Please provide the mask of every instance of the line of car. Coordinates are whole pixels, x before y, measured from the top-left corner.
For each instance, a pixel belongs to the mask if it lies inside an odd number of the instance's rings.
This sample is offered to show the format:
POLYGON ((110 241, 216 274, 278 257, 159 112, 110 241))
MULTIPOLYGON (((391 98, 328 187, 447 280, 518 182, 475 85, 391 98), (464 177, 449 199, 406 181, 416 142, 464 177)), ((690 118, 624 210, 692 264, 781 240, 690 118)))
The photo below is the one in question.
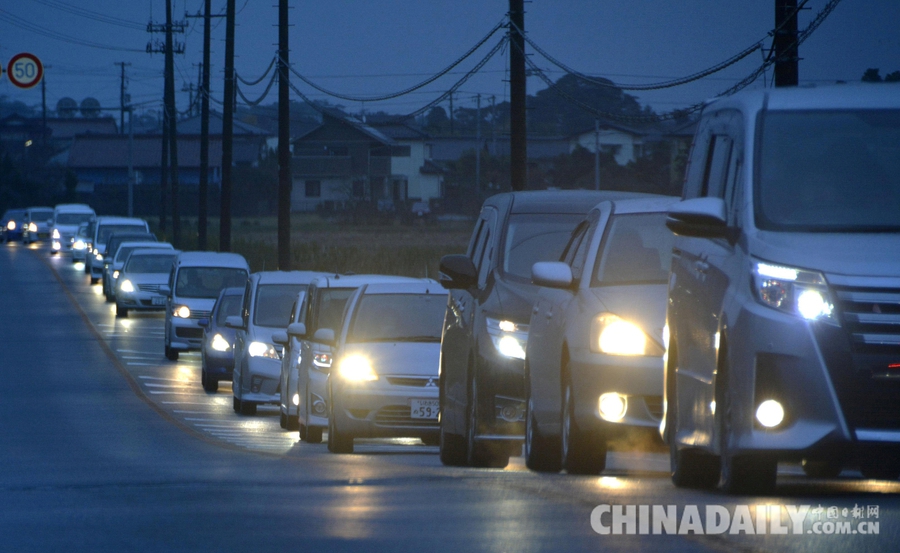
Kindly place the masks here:
MULTIPOLYGON (((542 191, 501 193, 485 200, 465 254, 443 256, 439 281, 380 275, 336 275, 304 271, 251 273, 240 255, 173 251, 167 281, 153 282, 155 298, 141 300, 147 308, 165 308, 167 359, 189 349, 202 350, 203 387, 210 393, 231 379, 234 411, 249 416, 262 404, 279 406, 281 426, 316 444, 327 431, 330 452, 352 453, 355 437, 412 436, 439 447, 442 464, 501 468, 524 449, 525 463, 532 471, 595 474, 604 470, 610 441, 632 436, 668 443, 673 483, 687 487, 719 487, 730 493, 769 493, 775 486, 778 461, 800 461, 810 477, 835 477, 845 468, 858 468, 865 478, 900 478, 900 264, 900 160, 900 96, 889 86, 754 91, 715 101, 704 108, 690 154, 683 198, 610 191, 542 191)), ((120 242, 135 247, 122 267, 102 276, 120 281, 110 288, 118 299, 133 277, 127 261, 147 254, 147 243, 120 242)), ((102 263, 100 217, 91 232, 74 235, 72 252, 92 251, 93 263, 102 263)))

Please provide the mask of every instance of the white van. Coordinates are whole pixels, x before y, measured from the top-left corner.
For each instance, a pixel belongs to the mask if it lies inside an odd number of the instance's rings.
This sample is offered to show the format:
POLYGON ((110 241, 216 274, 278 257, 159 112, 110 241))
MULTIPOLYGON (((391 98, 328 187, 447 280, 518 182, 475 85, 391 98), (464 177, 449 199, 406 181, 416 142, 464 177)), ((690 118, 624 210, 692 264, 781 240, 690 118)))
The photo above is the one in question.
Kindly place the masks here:
POLYGON ((78 229, 81 224, 87 222, 96 217, 95 211, 89 206, 85 204, 57 204, 54 209, 51 228, 51 254, 56 254, 60 252, 71 252, 78 229))
POLYGON ((167 295, 165 327, 165 357, 170 360, 177 360, 180 352, 201 349, 203 328, 207 322, 220 291, 226 287, 245 287, 249 274, 249 266, 244 257, 238 254, 194 251, 180 253, 173 263, 167 285, 160 287, 160 292, 167 295))

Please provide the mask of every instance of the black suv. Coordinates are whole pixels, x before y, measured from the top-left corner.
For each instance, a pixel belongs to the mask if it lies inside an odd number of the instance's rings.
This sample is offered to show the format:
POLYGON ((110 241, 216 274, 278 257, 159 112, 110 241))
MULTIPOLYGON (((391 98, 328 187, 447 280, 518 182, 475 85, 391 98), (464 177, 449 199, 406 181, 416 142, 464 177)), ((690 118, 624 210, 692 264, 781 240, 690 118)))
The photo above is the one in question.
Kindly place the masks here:
POLYGON ((524 361, 529 319, 538 287, 531 283, 531 268, 536 261, 558 261, 572 232, 588 211, 599 202, 642 196, 628 192, 556 190, 503 193, 487 198, 477 221, 466 254, 444 256, 440 262, 441 284, 451 290, 442 336, 440 378, 440 458, 445 465, 489 467, 505 467, 511 454, 519 454, 524 437, 524 361))

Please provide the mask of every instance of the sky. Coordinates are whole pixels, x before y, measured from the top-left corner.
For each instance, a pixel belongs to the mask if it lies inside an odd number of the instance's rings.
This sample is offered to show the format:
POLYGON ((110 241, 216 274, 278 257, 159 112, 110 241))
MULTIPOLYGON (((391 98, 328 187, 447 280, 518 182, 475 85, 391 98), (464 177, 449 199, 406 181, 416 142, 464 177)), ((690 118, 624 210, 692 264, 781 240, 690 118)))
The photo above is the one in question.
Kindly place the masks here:
MULTIPOLYGON (((757 43, 770 47, 768 33, 774 26, 774 0, 534 0, 526 2, 525 28, 528 39, 569 68, 623 85, 656 83, 691 75, 719 63, 757 43)), ((404 90, 443 70, 505 20, 509 0, 290 0, 290 60, 295 70, 322 87, 351 97, 382 95, 404 90)), ((0 4, 0 61, 5 66, 17 52, 36 54, 45 66, 46 106, 52 111, 61 97, 96 98, 103 107, 119 107, 120 62, 126 62, 127 91, 138 110, 159 110, 163 93, 163 55, 144 51, 151 36, 146 30, 147 22, 165 23, 165 0, 19 0, 0 4)), ((858 81, 867 68, 879 68, 883 75, 900 69, 900 0, 842 0, 819 28, 800 45, 800 84, 858 81)), ((249 81, 260 78, 277 50, 277 2, 273 0, 236 0, 235 66, 239 76, 249 81)), ((384 102, 347 101, 325 95, 292 76, 292 83, 307 97, 343 106, 352 113, 379 111, 409 114, 439 97, 467 73, 500 41, 502 29, 451 72, 418 91, 384 102)), ((759 50, 730 68, 691 84, 650 92, 628 92, 660 114, 714 97, 754 71, 764 59, 759 50)), ((177 109, 186 110, 190 103, 189 86, 198 82, 198 65, 202 60, 202 19, 184 17, 202 12, 204 0, 172 0, 174 20, 187 20, 187 33, 175 37, 185 43, 185 54, 176 56, 177 109)), ((455 106, 474 108, 479 94, 484 106, 508 100, 508 48, 500 51, 456 91, 455 106)), ((223 17, 212 20, 212 97, 222 99, 225 26, 223 17)), ((5 75, 0 81, 0 96, 39 107, 42 87, 18 90, 5 75)), ((830 0, 808 0, 798 19, 801 31, 820 13, 830 0)), ((526 45, 531 60, 554 81, 565 73, 526 45)), ((263 94, 268 78, 255 86, 240 86, 251 101, 263 94)), ((534 75, 527 80, 529 95, 547 87, 544 81, 534 75)), ((213 13, 224 13, 226 0, 212 0, 213 13)), ((771 70, 753 87, 771 86, 771 70)), ((276 86, 272 88, 263 105, 277 100, 276 86)))

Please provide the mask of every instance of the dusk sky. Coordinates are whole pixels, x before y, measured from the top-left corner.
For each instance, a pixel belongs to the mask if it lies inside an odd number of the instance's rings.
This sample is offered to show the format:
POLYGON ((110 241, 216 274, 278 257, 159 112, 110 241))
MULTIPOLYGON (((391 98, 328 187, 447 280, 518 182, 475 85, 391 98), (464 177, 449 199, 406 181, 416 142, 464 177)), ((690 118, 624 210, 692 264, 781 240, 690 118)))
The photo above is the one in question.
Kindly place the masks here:
MULTIPOLYGON (((551 0, 526 1, 525 27, 528 37, 548 53, 574 70, 625 84, 644 84, 674 79, 706 69, 761 41, 766 49, 772 44, 767 34, 774 26, 774 0, 551 0)), ((316 2, 291 0, 290 58, 295 69, 321 86, 351 96, 377 95, 405 89, 442 70, 485 36, 506 15, 509 0, 334 0, 316 2)), ((164 0, 20 0, 3 2, 0 12, 0 58, 4 66, 17 52, 33 52, 44 62, 48 109, 54 109, 59 98, 97 98, 104 107, 119 106, 119 62, 126 62, 127 89, 139 110, 159 109, 163 90, 163 54, 145 54, 148 21, 165 22, 164 0)), ((880 68, 882 76, 900 69, 900 0, 843 0, 800 48, 800 82, 825 83, 839 80, 858 81, 867 68, 880 68)), ((275 55, 277 39, 277 0, 237 0, 236 70, 244 79, 257 80, 275 55)), ((382 110, 399 114, 412 112, 438 97, 485 56, 501 37, 501 31, 449 74, 417 92, 387 102, 350 102, 326 96, 292 76, 292 82, 311 99, 326 99, 353 112, 382 110)), ((659 113, 690 105, 720 93, 752 72, 762 62, 762 53, 756 52, 730 68, 693 84, 655 92, 630 92, 659 113)), ((508 49, 502 50, 458 90, 455 106, 475 107, 475 94, 481 94, 486 107, 492 94, 498 103, 508 99, 507 73, 508 49)), ((188 108, 190 92, 180 90, 197 81, 202 52, 202 19, 188 19, 188 31, 175 39, 186 42, 186 54, 175 56, 179 111, 188 108)), ((224 53, 224 17, 213 20, 212 95, 221 100, 224 53)), ((41 89, 18 90, 5 76, 0 82, 0 95, 32 105, 41 104, 41 89)), ((175 19, 202 11, 204 0, 173 0, 175 19)), ((828 0, 808 0, 798 23, 801 30, 828 4, 828 0)), ((555 81, 564 73, 527 46, 531 59, 555 81)), ((249 98, 258 98, 269 79, 256 86, 241 88, 249 98)), ((534 76, 528 80, 529 95, 546 87, 534 76)), ((225 13, 225 0, 212 0, 214 13, 225 13)), ((771 85, 771 72, 754 86, 771 85)), ((277 101, 275 86, 263 104, 277 101)))

